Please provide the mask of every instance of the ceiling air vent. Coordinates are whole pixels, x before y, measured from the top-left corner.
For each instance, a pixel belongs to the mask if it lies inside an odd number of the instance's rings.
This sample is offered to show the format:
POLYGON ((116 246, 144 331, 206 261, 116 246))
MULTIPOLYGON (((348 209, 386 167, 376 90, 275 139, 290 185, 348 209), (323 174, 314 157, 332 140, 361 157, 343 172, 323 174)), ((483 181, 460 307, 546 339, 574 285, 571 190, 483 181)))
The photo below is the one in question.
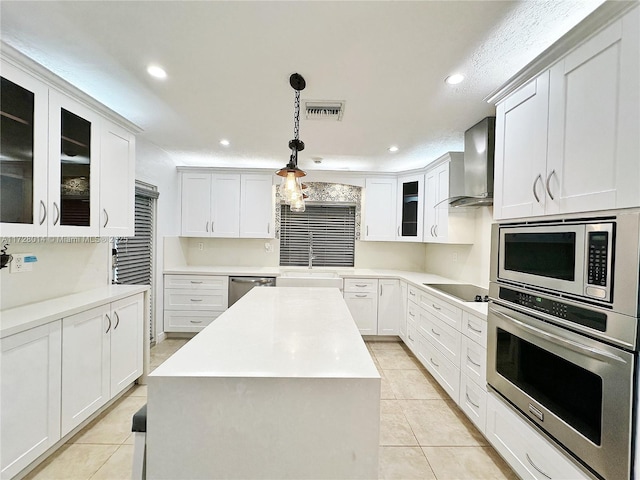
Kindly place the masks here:
POLYGON ((343 115, 345 103, 344 101, 305 101, 305 111, 306 113, 305 118, 309 120, 327 120, 340 121, 343 115))

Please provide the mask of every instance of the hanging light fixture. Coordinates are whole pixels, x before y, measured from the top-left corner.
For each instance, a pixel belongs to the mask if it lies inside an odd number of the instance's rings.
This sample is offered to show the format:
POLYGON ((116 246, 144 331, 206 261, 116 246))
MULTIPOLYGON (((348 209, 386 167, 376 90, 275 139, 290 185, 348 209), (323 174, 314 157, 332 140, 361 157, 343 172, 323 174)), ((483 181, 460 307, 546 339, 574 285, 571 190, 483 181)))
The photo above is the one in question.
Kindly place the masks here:
POLYGON ((304 89, 306 85, 304 78, 299 73, 295 73, 290 76, 290 85, 295 91, 294 126, 294 139, 289 141, 289 147, 291 151, 289 162, 285 167, 277 171, 276 175, 283 177, 280 189, 280 194, 285 204, 291 205, 291 211, 296 212, 305 212, 304 198, 300 178, 307 174, 298 168, 297 164, 298 156, 298 152, 304 150, 304 143, 299 138, 300 95, 300 91, 304 89))

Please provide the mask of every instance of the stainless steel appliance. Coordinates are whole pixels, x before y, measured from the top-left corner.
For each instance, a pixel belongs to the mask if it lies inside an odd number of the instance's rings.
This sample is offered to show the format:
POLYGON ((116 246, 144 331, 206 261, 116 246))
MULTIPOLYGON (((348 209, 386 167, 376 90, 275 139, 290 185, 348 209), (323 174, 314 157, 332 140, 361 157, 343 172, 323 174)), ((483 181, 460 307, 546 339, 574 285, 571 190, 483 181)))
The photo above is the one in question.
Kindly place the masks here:
POLYGON ((445 293, 465 302, 489 302, 488 290, 478 286, 469 284, 437 284, 423 283, 427 286, 445 293))
POLYGON ((275 277, 260 277, 238 276, 233 277, 229 277, 229 284, 228 305, 230 307, 236 302, 252 288, 257 287, 272 287, 276 286, 275 277))
POLYGON ((609 479, 629 478, 631 474, 634 427, 635 380, 638 349, 640 250, 640 211, 627 211, 589 217, 571 217, 561 220, 493 225, 492 236, 490 299, 488 320, 487 383, 534 424, 576 459, 592 476, 609 479))

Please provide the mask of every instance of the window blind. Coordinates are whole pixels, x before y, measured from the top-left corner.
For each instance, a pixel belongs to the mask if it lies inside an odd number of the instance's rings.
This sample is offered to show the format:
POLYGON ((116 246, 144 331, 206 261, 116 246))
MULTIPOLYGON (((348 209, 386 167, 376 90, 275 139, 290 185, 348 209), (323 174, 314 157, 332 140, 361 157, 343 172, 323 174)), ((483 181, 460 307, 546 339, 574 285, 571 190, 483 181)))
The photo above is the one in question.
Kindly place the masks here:
POLYGON ((280 266, 307 266, 309 262, 309 246, 313 248, 313 266, 341 266, 350 267, 354 266, 355 239, 355 206, 349 205, 307 205, 304 213, 294 213, 290 211, 290 206, 281 205, 280 246, 280 266))

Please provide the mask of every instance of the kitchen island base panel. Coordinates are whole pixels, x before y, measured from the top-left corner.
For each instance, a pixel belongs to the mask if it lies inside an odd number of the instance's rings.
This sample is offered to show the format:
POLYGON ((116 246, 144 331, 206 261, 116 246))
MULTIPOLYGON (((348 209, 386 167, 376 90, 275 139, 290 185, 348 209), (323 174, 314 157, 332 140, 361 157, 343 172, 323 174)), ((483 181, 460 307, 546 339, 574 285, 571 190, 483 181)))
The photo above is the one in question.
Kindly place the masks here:
POLYGON ((231 378, 167 377, 150 377, 148 398, 147 471, 148 478, 161 479, 189 478, 194 479, 353 479, 378 478, 378 467, 380 378, 231 378))

